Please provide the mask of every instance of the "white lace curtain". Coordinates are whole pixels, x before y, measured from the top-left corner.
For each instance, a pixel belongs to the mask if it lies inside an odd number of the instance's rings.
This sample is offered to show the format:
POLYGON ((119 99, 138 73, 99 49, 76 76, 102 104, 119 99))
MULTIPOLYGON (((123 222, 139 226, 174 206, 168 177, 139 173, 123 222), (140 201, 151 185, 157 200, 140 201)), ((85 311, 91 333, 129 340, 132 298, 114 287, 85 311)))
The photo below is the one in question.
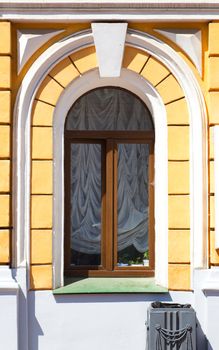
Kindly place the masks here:
MULTIPOLYGON (((72 227, 71 236, 71 248, 77 251, 88 254, 99 254, 101 250, 101 161, 101 144, 72 143, 71 148, 71 223, 72 227)), ((148 172, 149 146, 145 144, 122 144, 118 145, 118 182, 117 186, 118 196, 117 202, 118 210, 118 252, 133 244, 139 252, 145 252, 148 247, 148 172)), ((153 130, 150 112, 140 100, 132 94, 124 90, 109 87, 94 90, 83 96, 73 105, 67 116, 66 125, 66 130, 100 130, 100 135, 102 130, 153 130)))

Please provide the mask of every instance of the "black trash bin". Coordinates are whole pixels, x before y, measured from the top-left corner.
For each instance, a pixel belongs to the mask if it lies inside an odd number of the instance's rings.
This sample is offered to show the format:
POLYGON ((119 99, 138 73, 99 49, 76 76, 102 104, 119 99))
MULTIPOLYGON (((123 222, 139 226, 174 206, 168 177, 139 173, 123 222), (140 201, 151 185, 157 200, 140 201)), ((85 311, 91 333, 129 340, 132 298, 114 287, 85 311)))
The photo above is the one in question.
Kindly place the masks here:
POLYGON ((194 309, 188 304, 177 304, 171 303, 153 302, 148 309, 147 318, 147 350, 196 350, 196 315, 194 309))

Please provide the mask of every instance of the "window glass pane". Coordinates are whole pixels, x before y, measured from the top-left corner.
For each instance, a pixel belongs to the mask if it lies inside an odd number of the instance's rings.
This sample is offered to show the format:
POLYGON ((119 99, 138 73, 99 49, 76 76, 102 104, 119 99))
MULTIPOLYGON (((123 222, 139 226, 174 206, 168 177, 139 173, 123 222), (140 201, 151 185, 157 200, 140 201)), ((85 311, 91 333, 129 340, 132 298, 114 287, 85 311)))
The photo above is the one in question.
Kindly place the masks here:
POLYGON ((101 144, 89 144, 81 143, 79 144, 71 144, 71 228, 71 264, 76 265, 101 265, 101 185, 101 144))
POLYGON ((69 111, 66 120, 66 129, 69 130, 153 130, 153 125, 150 113, 146 106, 145 106, 141 100, 131 93, 125 90, 111 87, 101 88, 93 90, 79 98, 69 111))
POLYGON ((149 228, 148 224, 149 210, 149 199, 148 184, 149 178, 148 174, 149 166, 149 144, 123 144, 118 144, 118 173, 117 177, 118 181, 117 188, 118 193, 117 196, 117 248, 118 253, 117 260, 118 266, 139 265, 144 265, 148 266, 148 236, 149 228))

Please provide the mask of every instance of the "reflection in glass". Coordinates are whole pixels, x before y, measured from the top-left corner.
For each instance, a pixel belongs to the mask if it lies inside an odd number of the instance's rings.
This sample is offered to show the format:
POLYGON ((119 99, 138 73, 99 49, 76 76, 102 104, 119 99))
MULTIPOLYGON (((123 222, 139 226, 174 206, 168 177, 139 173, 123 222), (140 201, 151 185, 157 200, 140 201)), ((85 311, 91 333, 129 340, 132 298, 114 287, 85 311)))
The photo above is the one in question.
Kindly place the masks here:
POLYGON ((71 226, 71 264, 76 265, 101 265, 101 144, 82 144, 71 144, 71 226))
POLYGON ((118 266, 139 265, 148 265, 149 254, 148 249, 148 229, 149 202, 148 185, 149 153, 149 144, 118 144, 118 176, 117 199, 117 219, 118 223, 117 230, 118 234, 117 239, 117 247, 118 253, 117 260, 118 266))

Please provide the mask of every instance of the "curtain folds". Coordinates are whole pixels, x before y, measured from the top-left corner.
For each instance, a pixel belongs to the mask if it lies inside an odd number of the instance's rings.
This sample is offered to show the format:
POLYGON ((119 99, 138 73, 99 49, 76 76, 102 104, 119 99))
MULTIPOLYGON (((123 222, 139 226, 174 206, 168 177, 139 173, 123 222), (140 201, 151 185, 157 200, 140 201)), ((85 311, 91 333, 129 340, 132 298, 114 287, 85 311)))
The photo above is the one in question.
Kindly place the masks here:
MULTIPOLYGON (((101 144, 72 143, 71 148, 71 223, 72 227, 71 238, 71 248, 79 252, 90 254, 100 254, 101 248, 101 202, 102 190, 101 167, 101 144)), ((118 196, 117 203, 118 211, 117 215, 118 221, 118 252, 133 244, 139 252, 145 252, 148 248, 148 178, 149 144, 118 143, 118 179, 117 188, 118 196)), ((66 125, 66 130, 100 130, 100 138, 102 130, 153 130, 150 113, 143 103, 136 97, 127 91, 108 87, 94 90, 83 96, 73 105, 67 116, 66 125)))

